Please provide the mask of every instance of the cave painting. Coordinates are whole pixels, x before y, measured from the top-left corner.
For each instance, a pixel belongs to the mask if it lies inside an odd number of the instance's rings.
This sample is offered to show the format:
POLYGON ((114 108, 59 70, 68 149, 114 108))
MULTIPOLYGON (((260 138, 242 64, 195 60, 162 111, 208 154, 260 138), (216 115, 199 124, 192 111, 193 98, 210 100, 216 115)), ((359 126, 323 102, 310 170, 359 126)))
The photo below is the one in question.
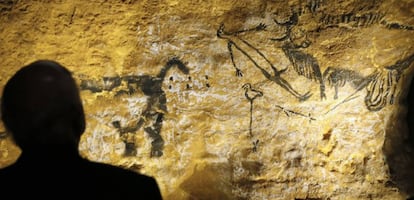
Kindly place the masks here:
POLYGON ((316 120, 316 118, 312 117, 312 116, 309 112, 307 115, 303 113, 296 111, 288 109, 279 105, 275 105, 275 107, 276 107, 282 111, 284 112, 287 117, 291 117, 292 115, 296 115, 302 117, 308 118, 309 120, 309 122, 316 120))
POLYGON ((368 109, 372 111, 376 111, 381 109, 387 105, 387 103, 392 104, 394 103, 394 98, 397 91, 397 85, 403 73, 414 61, 414 54, 413 54, 403 59, 398 61, 394 65, 384 67, 380 71, 375 73, 375 78, 372 79, 367 86, 367 94, 365 98, 365 103, 368 109))
MULTIPOLYGON (((247 83, 242 86, 245 92, 245 96, 247 100, 248 100, 250 104, 249 129, 249 135, 252 139, 253 137, 252 129, 253 117, 253 104, 255 99, 263 96, 263 92, 253 88, 252 87, 250 83, 247 83)), ((252 142, 253 146, 253 152, 256 152, 258 147, 259 140, 255 140, 252 142)))
MULTIPOLYGON (((290 8, 289 14, 283 18, 278 17, 276 12, 269 16, 273 18, 265 22, 259 22, 251 28, 233 31, 226 30, 224 23, 220 24, 215 35, 226 42, 231 63, 237 77, 243 77, 243 72, 237 55, 243 56, 263 75, 264 79, 276 84, 289 94, 301 102, 306 101, 312 96, 312 92, 308 90, 302 93, 290 83, 290 81, 282 75, 290 68, 299 76, 305 77, 309 82, 319 84, 319 99, 322 101, 328 98, 325 91, 327 87, 333 87, 335 91, 333 99, 341 98, 340 102, 331 106, 325 114, 356 98, 356 94, 366 90, 364 101, 366 108, 371 111, 379 111, 387 105, 394 103, 394 98, 397 93, 397 85, 404 72, 414 61, 414 54, 397 61, 393 65, 381 67, 367 76, 363 76, 358 72, 336 66, 320 66, 317 58, 305 50, 313 44, 307 37, 310 32, 322 32, 328 28, 348 27, 355 28, 363 28, 375 25, 379 25, 387 29, 394 29, 408 31, 414 30, 413 26, 386 21, 383 13, 375 12, 355 13, 351 12, 339 15, 321 13, 319 9, 326 1, 312 0, 303 6, 290 8), (274 30, 283 30, 276 33, 269 41, 275 43, 276 48, 288 59, 289 65, 282 70, 275 61, 271 61, 263 48, 258 48, 255 43, 243 36, 247 34, 254 34, 266 31, 270 32, 274 30), (310 13, 313 20, 322 25, 315 30, 304 31, 301 27, 301 16, 310 13), (339 97, 338 90, 349 83, 355 90, 351 95, 344 97, 339 97), (241 53, 236 55, 235 51, 241 53)), ((81 89, 94 92, 111 91, 115 88, 122 87, 122 83, 126 83, 127 89, 117 90, 115 96, 126 95, 132 95, 138 90, 142 91, 147 97, 147 103, 136 123, 132 126, 123 126, 120 121, 112 121, 112 126, 118 130, 125 145, 124 156, 132 156, 136 155, 135 133, 142 128, 152 140, 150 157, 159 157, 163 155, 164 141, 161 136, 161 131, 164 115, 167 111, 165 91, 161 88, 167 72, 171 67, 176 66, 183 74, 188 74, 189 70, 179 59, 175 58, 169 60, 157 76, 145 75, 135 75, 107 77, 103 77, 103 84, 89 80, 82 80, 81 89)), ((263 96, 262 92, 252 88, 251 84, 247 83, 242 87, 245 91, 245 96, 250 104, 250 113, 249 134, 252 138, 253 104, 256 98, 263 96)), ((305 114, 276 105, 278 109, 282 110, 288 117, 295 115, 308 118, 310 122, 316 119, 309 114, 305 114)), ((255 150, 260 141, 253 141, 255 150)), ((186 88, 191 89, 193 85, 187 84, 186 88)), ((208 89, 211 85, 207 83, 205 85, 208 89)), ((207 74, 204 79, 208 82, 207 74)), ((167 86, 170 90, 172 85, 167 86)), ((170 82, 174 80, 170 77, 170 82)), ((190 82, 192 77, 188 77, 190 82)))
POLYGON ((189 70, 185 64, 177 58, 171 58, 156 76, 146 75, 142 75, 138 76, 132 75, 120 77, 103 77, 103 84, 90 80, 81 80, 81 90, 88 90, 95 92, 110 91, 117 87, 120 87, 122 82, 126 82, 127 89, 118 90, 114 96, 127 95, 132 95, 138 90, 142 91, 147 97, 147 102, 136 124, 132 126, 124 126, 118 121, 113 121, 112 124, 119 132, 125 146, 124 156, 135 156, 137 152, 137 146, 135 143, 135 133, 143 127, 144 130, 152 140, 150 156, 153 157, 159 157, 163 155, 164 140, 161 135, 161 132, 164 115, 167 111, 166 101, 167 102, 165 93, 162 88, 162 85, 168 70, 175 66, 184 74, 188 74, 189 70))
POLYGON ((258 97, 262 97, 263 95, 264 94, 260 91, 256 89, 252 88, 251 84, 249 83, 247 83, 242 86, 242 87, 245 91, 245 96, 248 101, 249 101, 250 105, 250 116, 249 129, 249 133, 250 137, 253 137, 252 131, 253 111, 253 101, 258 97))
POLYGON ((335 109, 339 106, 355 98, 355 94, 361 91, 365 88, 367 92, 364 102, 367 109, 371 111, 377 111, 394 102, 394 97, 397 92, 397 85, 404 72, 414 61, 414 54, 400 60, 393 65, 380 68, 371 74, 365 77, 354 71, 330 66, 322 73, 321 69, 316 58, 312 55, 303 51, 311 45, 306 32, 299 27, 300 16, 306 13, 311 15, 313 20, 323 25, 314 30, 310 30, 319 33, 328 28, 348 27, 357 28, 362 28, 377 24, 387 29, 391 29, 406 30, 410 31, 414 30, 413 26, 390 22, 385 19, 385 13, 367 12, 363 14, 350 12, 345 14, 337 15, 331 15, 318 12, 321 5, 328 2, 317 0, 313 0, 308 2, 304 6, 292 7, 289 16, 282 20, 277 17, 277 13, 272 12, 272 16, 271 23, 266 24, 260 21, 255 27, 230 32, 225 30, 225 26, 222 22, 217 31, 217 37, 226 40, 231 62, 233 67, 236 71, 236 76, 241 77, 243 73, 240 67, 236 64, 238 59, 234 55, 234 50, 238 50, 243 55, 258 69, 260 70, 266 79, 277 84, 300 101, 306 101, 312 95, 310 91, 302 94, 292 87, 289 81, 281 76, 288 68, 282 69, 275 68, 276 63, 272 63, 265 54, 244 37, 247 34, 254 34, 263 31, 270 31, 283 29, 285 32, 269 40, 279 44, 279 48, 289 60, 290 65, 297 74, 319 84, 320 98, 322 100, 326 99, 325 88, 327 84, 335 89, 334 99, 338 99, 338 90, 347 83, 351 84, 356 91, 331 108, 327 113, 335 109), (269 66, 271 71, 267 70, 263 63, 269 66))
POLYGON ((335 87, 335 94, 334 98, 338 98, 338 87, 342 87, 349 82, 356 91, 344 99, 328 111, 329 112, 341 105, 355 98, 356 93, 365 88, 367 92, 364 101, 366 108, 371 111, 376 111, 380 110, 389 104, 390 105, 394 104, 394 99, 397 92, 397 86, 403 73, 414 61, 414 54, 396 62, 395 64, 381 68, 366 77, 364 77, 353 71, 344 69, 328 67, 324 73, 324 76, 332 87, 335 87))
POLYGON ((232 63, 236 71, 236 76, 243 76, 241 69, 237 67, 233 53, 233 47, 240 51, 243 54, 258 68, 267 79, 274 82, 290 93, 294 96, 301 101, 307 100, 310 96, 310 92, 304 93, 306 94, 301 94, 294 89, 287 80, 280 76, 286 69, 278 70, 273 64, 262 52, 252 45, 247 41, 240 37, 238 35, 244 32, 257 31, 263 30, 267 27, 265 25, 261 24, 254 28, 235 32, 225 32, 223 23, 217 31, 217 35, 219 38, 227 40, 227 45, 232 63), (261 58, 271 67, 272 71, 267 71, 264 67, 260 66, 256 60, 250 54, 257 54, 261 58))

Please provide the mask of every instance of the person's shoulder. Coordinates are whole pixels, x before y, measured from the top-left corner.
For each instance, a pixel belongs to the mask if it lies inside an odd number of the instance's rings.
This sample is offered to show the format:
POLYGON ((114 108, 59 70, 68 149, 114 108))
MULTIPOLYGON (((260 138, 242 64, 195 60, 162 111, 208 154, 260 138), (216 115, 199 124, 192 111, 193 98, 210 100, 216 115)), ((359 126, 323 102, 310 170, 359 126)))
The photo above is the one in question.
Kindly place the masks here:
POLYGON ((128 169, 109 164, 96 162, 90 161, 86 161, 88 170, 92 171, 92 173, 101 173, 101 176, 111 176, 123 178, 131 178, 146 180, 151 180, 155 179, 153 177, 138 173, 128 169))
POLYGON ((17 162, 10 165, 0 168, 0 180, 11 179, 16 179, 16 177, 22 177, 27 176, 27 167, 20 165, 21 164, 17 162))
POLYGON ((3 180, 6 178, 14 176, 17 173, 16 168, 14 165, 9 165, 11 166, 5 166, 7 167, 0 168, 0 177, 1 177, 0 179, 3 180))
POLYGON ((161 195, 159 187, 156 179, 151 176, 146 175, 123 168, 108 164, 93 162, 88 160, 87 164, 87 168, 85 172, 89 174, 89 177, 95 180, 100 180, 104 183, 94 183, 100 185, 104 184, 103 188, 110 188, 113 192, 113 190, 117 190, 122 191, 122 194, 126 196, 134 195, 138 195, 140 194, 145 196, 152 197, 149 199, 161 199, 161 195))

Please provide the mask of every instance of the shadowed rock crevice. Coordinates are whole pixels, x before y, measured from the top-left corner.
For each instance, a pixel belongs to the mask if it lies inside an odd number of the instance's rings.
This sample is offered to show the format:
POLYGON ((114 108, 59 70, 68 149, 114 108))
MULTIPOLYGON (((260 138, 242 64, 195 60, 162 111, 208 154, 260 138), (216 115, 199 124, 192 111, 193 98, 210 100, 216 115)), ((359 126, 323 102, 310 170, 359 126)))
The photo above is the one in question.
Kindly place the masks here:
POLYGON ((407 110, 403 110, 396 114, 397 116, 392 116, 391 120, 388 122, 383 150, 389 168, 390 180, 385 184, 390 187, 396 187, 408 195, 408 197, 414 198, 414 81, 412 81, 409 87, 406 91, 406 98, 402 100, 402 102, 407 110))

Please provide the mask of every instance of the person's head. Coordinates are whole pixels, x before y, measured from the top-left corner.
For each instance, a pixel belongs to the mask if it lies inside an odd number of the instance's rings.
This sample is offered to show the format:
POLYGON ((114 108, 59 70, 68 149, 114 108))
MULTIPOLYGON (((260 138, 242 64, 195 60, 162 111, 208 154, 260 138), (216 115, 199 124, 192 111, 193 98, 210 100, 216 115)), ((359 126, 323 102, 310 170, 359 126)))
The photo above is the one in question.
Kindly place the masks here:
POLYGON ((75 81, 68 70, 57 62, 45 60, 39 60, 28 65, 19 70, 7 83, 4 88, 1 100, 1 117, 7 130, 11 133, 17 145, 24 150, 27 148, 45 145, 77 145, 82 134, 85 128, 85 120, 83 108, 78 89, 75 81))

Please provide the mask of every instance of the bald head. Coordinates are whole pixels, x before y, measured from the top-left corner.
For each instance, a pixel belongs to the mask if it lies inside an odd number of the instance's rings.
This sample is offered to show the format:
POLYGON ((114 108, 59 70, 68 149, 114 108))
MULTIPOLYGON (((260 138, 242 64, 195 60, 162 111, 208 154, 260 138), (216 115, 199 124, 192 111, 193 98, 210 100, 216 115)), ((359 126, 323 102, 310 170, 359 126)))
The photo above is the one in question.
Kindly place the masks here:
POLYGON ((69 71, 58 63, 53 61, 41 60, 32 63, 22 68, 9 80, 4 88, 1 105, 2 119, 6 127, 12 134, 17 144, 21 147, 43 144, 52 144, 73 143, 78 141, 85 128, 85 122, 82 105, 77 86, 69 71))

